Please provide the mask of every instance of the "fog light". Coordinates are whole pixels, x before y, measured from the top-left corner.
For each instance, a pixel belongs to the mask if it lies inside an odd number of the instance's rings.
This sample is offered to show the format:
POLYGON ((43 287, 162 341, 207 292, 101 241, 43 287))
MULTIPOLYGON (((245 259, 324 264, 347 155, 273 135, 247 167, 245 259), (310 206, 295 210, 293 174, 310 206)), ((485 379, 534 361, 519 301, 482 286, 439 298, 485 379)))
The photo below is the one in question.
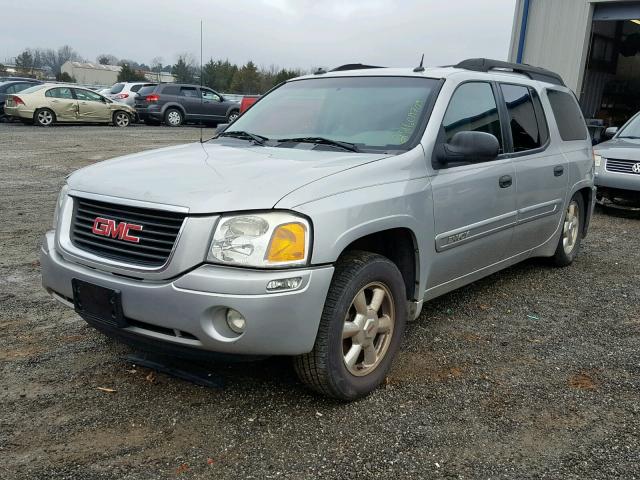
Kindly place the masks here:
POLYGON ((268 283, 266 287, 267 291, 281 291, 292 290, 296 289, 301 285, 302 281, 302 277, 291 277, 293 278, 281 279, 273 280, 268 283))
POLYGON ((239 334, 243 333, 246 326, 246 321, 244 317, 237 311, 233 309, 228 309, 226 315, 226 320, 229 327, 232 331, 239 334))

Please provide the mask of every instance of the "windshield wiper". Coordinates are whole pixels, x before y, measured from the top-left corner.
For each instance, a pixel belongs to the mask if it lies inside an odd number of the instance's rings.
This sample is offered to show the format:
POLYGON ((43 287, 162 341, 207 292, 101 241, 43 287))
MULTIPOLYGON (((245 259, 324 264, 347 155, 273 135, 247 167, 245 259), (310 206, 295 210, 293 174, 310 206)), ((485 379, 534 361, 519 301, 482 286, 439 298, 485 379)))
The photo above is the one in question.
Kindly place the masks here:
POLYGON ((257 145, 264 145, 265 141, 269 140, 270 138, 259 135, 243 131, 226 131, 219 134, 218 137, 229 137, 234 138, 245 139, 254 141, 257 145))
POLYGON ((328 145, 339 147, 345 150, 355 152, 359 152, 359 148, 353 143, 335 140, 330 139, 322 137, 299 137, 301 138, 296 138, 280 139, 276 140, 278 144, 287 143, 312 143, 328 145))
POLYGON ((640 136, 620 136, 617 138, 621 138, 636 139, 640 139, 640 136))

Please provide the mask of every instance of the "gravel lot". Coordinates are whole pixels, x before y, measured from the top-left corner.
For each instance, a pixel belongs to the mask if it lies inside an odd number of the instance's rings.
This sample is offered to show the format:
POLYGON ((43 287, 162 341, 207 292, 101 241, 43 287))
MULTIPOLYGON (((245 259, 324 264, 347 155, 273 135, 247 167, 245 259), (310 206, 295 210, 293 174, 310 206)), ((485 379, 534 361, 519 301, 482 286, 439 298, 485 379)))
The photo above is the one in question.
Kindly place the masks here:
POLYGON ((346 405, 315 397, 299 384, 287 359, 278 358, 252 363, 210 365, 210 372, 224 380, 223 389, 204 388, 130 364, 124 357, 132 351, 100 335, 69 310, 52 301, 41 288, 37 256, 41 235, 50 227, 56 195, 67 174, 80 167, 118 155, 198 139, 198 128, 135 127, 56 127, 48 129, 0 124, 0 377, 0 479, 287 478, 291 479, 342 478, 554 478, 640 478, 640 310, 640 277, 638 266, 640 247, 640 216, 598 211, 578 259, 571 267, 556 270, 540 259, 529 261, 426 304, 420 319, 409 325, 402 352, 384 387, 362 401, 346 405))

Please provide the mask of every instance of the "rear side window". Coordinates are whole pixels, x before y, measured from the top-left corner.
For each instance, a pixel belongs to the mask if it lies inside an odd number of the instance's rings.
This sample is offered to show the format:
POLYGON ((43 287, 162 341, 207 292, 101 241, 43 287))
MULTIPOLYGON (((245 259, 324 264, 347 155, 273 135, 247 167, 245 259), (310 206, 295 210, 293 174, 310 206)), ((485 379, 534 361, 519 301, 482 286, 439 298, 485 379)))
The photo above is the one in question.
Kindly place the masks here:
POLYGON ((45 96, 50 97, 57 98, 70 99, 74 98, 72 94, 71 89, 66 87, 59 87, 48 90, 45 94, 45 96))
POLYGON ((109 92, 111 94, 116 94, 121 92, 124 88, 125 84, 123 83, 115 83, 111 88, 109 92))
POLYGON ((473 82, 463 84, 457 88, 452 97, 444 117, 442 126, 444 130, 447 144, 456 133, 463 131, 477 131, 492 134, 497 138, 500 145, 500 151, 503 151, 503 145, 500 121, 496 102, 491 85, 484 82, 473 82))
POLYGON ((534 104, 532 90, 525 86, 506 84, 501 84, 500 87, 507 107, 509 127, 511 131, 514 152, 521 152, 536 149, 542 146, 547 141, 543 138, 541 124, 544 124, 544 120, 538 118, 534 104))
POLYGON ((585 121, 581 111, 573 95, 561 91, 548 89, 547 94, 558 128, 561 137, 563 141, 582 140, 586 140, 588 135, 585 121))
POLYGON ((179 88, 176 86, 165 86, 162 91, 163 94, 172 95, 178 95, 179 93, 179 88))
POLYGON ((180 87, 180 95, 183 96, 187 97, 198 98, 199 96, 197 91, 196 88, 192 87, 180 87))

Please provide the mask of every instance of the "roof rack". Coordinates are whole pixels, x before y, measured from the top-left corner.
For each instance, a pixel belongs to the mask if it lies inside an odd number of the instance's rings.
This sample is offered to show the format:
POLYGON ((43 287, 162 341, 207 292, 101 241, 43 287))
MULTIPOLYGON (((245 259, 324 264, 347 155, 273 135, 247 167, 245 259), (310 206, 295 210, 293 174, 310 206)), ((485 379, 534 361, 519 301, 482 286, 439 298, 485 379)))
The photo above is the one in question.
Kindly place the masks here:
POLYGON ((488 72, 492 70, 505 70, 525 75, 532 79, 563 86, 565 85, 560 75, 556 73, 543 68, 531 66, 526 64, 519 64, 483 58, 474 58, 461 61, 453 67, 473 71, 488 72))
POLYGON ((363 69, 367 69, 384 68, 380 66, 367 65, 360 63, 354 63, 352 64, 346 64, 335 68, 329 71, 335 72, 339 71, 356 70, 363 69))

